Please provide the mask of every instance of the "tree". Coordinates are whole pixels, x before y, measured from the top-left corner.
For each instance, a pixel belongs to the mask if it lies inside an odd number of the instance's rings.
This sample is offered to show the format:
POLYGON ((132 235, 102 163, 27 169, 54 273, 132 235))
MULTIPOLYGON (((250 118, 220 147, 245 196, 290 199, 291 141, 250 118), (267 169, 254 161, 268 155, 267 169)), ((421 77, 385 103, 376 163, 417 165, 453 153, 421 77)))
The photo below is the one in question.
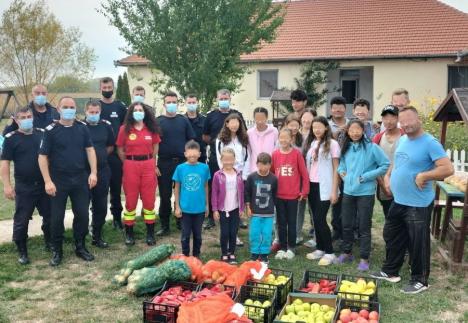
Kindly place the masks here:
POLYGON ((119 75, 117 84, 116 95, 116 99, 117 99, 125 103, 127 106, 131 104, 131 98, 128 81, 127 74, 125 71, 122 77, 119 75))
POLYGON ((239 83, 247 68, 240 64, 240 56, 258 50, 262 44, 273 41, 276 35, 276 31, 283 21, 283 4, 272 4, 272 0, 197 0, 167 0, 163 1, 145 0, 108 0, 102 6, 101 11, 120 32, 128 44, 128 53, 135 53, 148 59, 154 69, 161 72, 162 76, 155 76, 152 83, 155 90, 160 92, 173 87, 182 95, 192 92, 197 93, 205 110, 210 108, 218 89, 225 88, 235 90, 239 87, 239 83))
POLYGON ((115 96, 116 99, 122 101, 122 76, 120 75, 119 74, 117 82, 117 86, 115 96))
POLYGON ((79 79, 72 75, 64 75, 58 77, 54 79, 52 83, 50 83, 48 89, 50 92, 61 93, 70 93, 89 92, 89 86, 88 82, 79 79))
POLYGON ((81 80, 86 80, 92 74, 96 57, 93 50, 82 43, 80 31, 75 27, 65 28, 49 10, 44 0, 40 0, 27 5, 24 0, 13 0, 9 8, 3 13, 0 26, 0 81, 5 86, 20 88, 24 98, 28 102, 32 86, 38 83, 49 85, 57 76, 72 75, 81 80))

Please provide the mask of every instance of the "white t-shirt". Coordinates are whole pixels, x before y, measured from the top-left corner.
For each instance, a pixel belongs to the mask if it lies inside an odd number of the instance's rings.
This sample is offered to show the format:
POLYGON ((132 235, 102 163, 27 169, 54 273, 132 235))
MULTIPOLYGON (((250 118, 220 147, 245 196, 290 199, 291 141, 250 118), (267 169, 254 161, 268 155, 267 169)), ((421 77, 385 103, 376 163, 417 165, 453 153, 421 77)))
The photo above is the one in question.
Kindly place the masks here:
POLYGON ((225 172, 226 178, 226 192, 224 204, 224 211, 229 212, 238 208, 239 206, 238 194, 237 189, 237 175, 236 173, 230 174, 226 174, 225 172))

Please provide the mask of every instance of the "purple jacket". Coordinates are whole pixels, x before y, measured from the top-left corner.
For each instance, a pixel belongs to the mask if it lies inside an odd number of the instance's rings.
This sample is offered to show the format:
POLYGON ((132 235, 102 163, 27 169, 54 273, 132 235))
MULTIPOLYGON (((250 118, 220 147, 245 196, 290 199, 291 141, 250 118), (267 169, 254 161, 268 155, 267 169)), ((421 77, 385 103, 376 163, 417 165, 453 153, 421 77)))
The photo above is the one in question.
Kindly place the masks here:
MULTIPOLYGON (((218 170, 213 176, 211 197, 212 211, 222 211, 224 208, 224 204, 226 193, 226 175, 222 170, 218 170)), ((241 174, 236 171, 237 175, 237 183, 239 203, 239 211, 241 214, 244 210, 244 185, 241 174)))

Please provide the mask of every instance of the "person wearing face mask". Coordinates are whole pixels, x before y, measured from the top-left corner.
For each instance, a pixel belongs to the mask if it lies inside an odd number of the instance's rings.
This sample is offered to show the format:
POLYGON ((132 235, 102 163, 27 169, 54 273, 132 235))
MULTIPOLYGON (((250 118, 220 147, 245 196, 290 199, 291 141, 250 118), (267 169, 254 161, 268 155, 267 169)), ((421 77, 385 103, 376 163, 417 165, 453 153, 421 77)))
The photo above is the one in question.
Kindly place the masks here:
MULTIPOLYGON (((41 84, 36 84, 32 89, 32 99, 27 106, 32 111, 33 117, 33 128, 40 128, 44 129, 55 120, 59 120, 60 116, 56 109, 51 105, 47 101, 47 94, 48 96, 47 88, 41 84)), ((14 119, 10 125, 6 126, 3 132, 4 135, 8 133, 18 129, 18 125, 14 119)))
MULTIPOLYGON (((213 178, 215 172, 219 170, 218 162, 216 156, 216 152, 215 141, 224 125, 224 122, 228 115, 232 113, 238 113, 246 130, 247 127, 244 119, 242 113, 235 109, 231 109, 231 94, 229 90, 225 89, 221 89, 217 91, 217 108, 213 108, 207 115, 203 130, 203 139, 206 144, 210 146, 211 156, 208 156, 208 163, 210 170, 211 178, 213 178)), ((204 226, 204 229, 212 229, 215 225, 211 209, 207 220, 204 226)), ((211 191, 211 180, 209 184, 211 191)), ((241 225, 241 227, 246 227, 245 225, 241 225)))
MULTIPOLYGON (((109 121, 112 126, 114 134, 118 134, 120 128, 125 118, 127 112, 127 108, 121 101, 113 99, 114 89, 114 83, 112 78, 108 77, 105 77, 100 80, 100 88, 102 96, 100 101, 101 105, 101 113, 100 118, 109 121)), ((121 218, 121 215, 123 210, 121 200, 122 172, 122 163, 117 155, 116 149, 114 147, 114 152, 109 155, 108 160, 109 166, 111 170, 110 189, 110 210, 113 217, 113 227, 117 229, 123 229, 121 218)))
POLYGON ((88 129, 85 123, 75 119, 76 115, 76 104, 73 98, 66 96, 60 99, 59 104, 60 120, 46 127, 44 136, 40 144, 38 161, 45 185, 45 190, 51 197, 51 238, 53 255, 49 265, 57 266, 61 263, 63 256, 62 245, 64 237, 64 218, 67 201, 70 197, 74 217, 73 222, 73 233, 76 255, 86 261, 94 261, 94 256, 86 249, 85 240, 88 230, 89 212, 88 208, 90 190, 97 184, 97 170, 96 155, 88 129))
POLYGON ((196 135, 195 140, 200 146, 200 151, 201 155, 198 161, 202 163, 206 163, 206 144, 202 138, 203 133, 203 129, 206 118, 205 116, 199 113, 198 108, 198 97, 194 94, 187 95, 185 100, 186 112, 186 116, 190 122, 191 125, 196 135))
POLYGON ((137 202, 139 197, 141 198, 143 207, 142 214, 147 229, 146 242, 150 246, 155 244, 154 229, 156 215, 154 210, 156 189, 158 183, 156 176, 159 171, 157 166, 158 160, 156 158, 159 150, 160 136, 160 129, 154 116, 145 104, 139 103, 133 103, 129 107, 124 123, 120 128, 116 143, 119 157, 123 163, 123 187, 125 194, 125 210, 124 214, 125 236, 125 243, 127 246, 134 245, 135 241, 133 229, 135 222, 137 202))
POLYGON ((100 248, 107 248, 108 244, 102 239, 102 228, 104 224, 107 213, 107 208, 108 200, 107 198, 111 173, 108 163, 108 155, 113 152, 115 142, 115 138, 112 127, 109 121, 100 118, 101 110, 101 105, 99 101, 95 100, 91 100, 86 103, 85 111, 86 117, 85 122, 90 134, 93 145, 96 152, 98 175, 97 185, 91 190, 92 228, 92 244, 100 248))
MULTIPOLYGON (((161 221, 161 228, 156 234, 159 236, 168 235, 170 231, 170 216, 172 212, 171 201, 173 186, 172 178, 177 166, 185 161, 185 145, 189 140, 197 138, 188 119, 184 115, 177 114, 178 104, 178 97, 176 93, 172 92, 168 92, 163 96, 164 106, 166 113, 156 118, 162 130, 162 141, 160 145, 158 165, 159 169, 159 189, 160 201, 159 214, 161 221)), ((180 219, 176 219, 177 227, 180 228, 180 219)))
POLYGON ((156 115, 155 108, 145 103, 145 100, 146 92, 144 87, 140 85, 136 85, 132 90, 132 103, 141 103, 145 105, 151 111, 156 115))
POLYGON ((0 172, 3 184, 5 197, 15 201, 15 213, 13 219, 13 240, 17 247, 19 255, 19 263, 23 265, 29 263, 27 248, 28 228, 29 221, 32 217, 35 208, 42 218, 42 227, 46 248, 50 248, 50 197, 45 193, 44 184, 37 161, 39 146, 45 130, 33 127, 33 112, 29 107, 25 107, 16 112, 15 117, 15 121, 19 126, 18 130, 6 134, 0 164, 0 172), (15 181, 14 186, 10 180, 10 163, 14 162, 14 177, 15 181))

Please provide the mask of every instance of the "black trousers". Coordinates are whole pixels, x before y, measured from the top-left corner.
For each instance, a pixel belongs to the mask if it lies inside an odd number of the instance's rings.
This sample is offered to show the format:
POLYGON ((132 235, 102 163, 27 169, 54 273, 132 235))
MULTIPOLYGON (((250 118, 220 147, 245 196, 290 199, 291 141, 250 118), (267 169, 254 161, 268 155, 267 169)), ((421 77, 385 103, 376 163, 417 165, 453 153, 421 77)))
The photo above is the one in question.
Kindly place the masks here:
POLYGON ((175 171, 176 167, 185 161, 181 158, 160 158, 158 161, 158 167, 162 176, 158 177, 158 185, 160 198, 159 215, 161 223, 161 229, 169 231, 170 227, 170 218, 172 211, 171 199, 173 190, 173 184, 172 177, 175 171))
POLYGON ((199 258, 202 242, 202 229, 204 218, 204 213, 196 214, 182 213, 181 226, 182 226, 181 235, 181 239, 182 253, 186 256, 190 256, 190 238, 193 234, 193 242, 192 255, 199 258))
POLYGON ((222 255, 235 254, 236 246, 236 241, 240 219, 239 212, 239 208, 229 212, 229 217, 226 216, 226 212, 220 210, 220 239, 221 249, 222 255))
POLYGON ((298 200, 289 200, 281 199, 277 198, 276 204, 277 218, 278 233, 280 245, 281 249, 285 251, 289 248, 290 249, 294 250, 296 243, 297 216, 298 200))
POLYGON ((341 220, 342 204, 343 194, 344 184, 342 180, 339 186, 339 189, 341 193, 338 197, 338 202, 333 205, 332 206, 332 219, 331 223, 333 232, 333 240, 338 240, 342 239, 342 224, 341 220))
POLYGON ((120 218, 123 210, 121 199, 122 175, 123 177, 122 166, 122 161, 118 158, 116 151, 108 156, 108 162, 110 169, 111 174, 110 179, 109 185, 110 193, 110 210, 114 218, 120 218))
POLYGON ((389 275, 398 276, 400 269, 404 262, 406 249, 409 250, 411 273, 411 280, 420 282, 427 286, 430 269, 430 226, 433 203, 426 207, 412 207, 403 205, 393 202, 389 210, 388 216, 385 222, 383 235, 386 245, 386 257, 381 270, 389 275))
POLYGON ((91 203, 92 219, 92 224, 93 230, 97 231, 101 230, 104 224, 107 213, 107 193, 109 189, 109 185, 111 177, 111 171, 109 167, 104 167, 99 169, 97 174, 98 178, 97 184, 90 192, 91 203))
POLYGON ((382 207, 385 219, 387 219, 390 207, 393 202, 393 199, 389 199, 391 200, 379 200, 380 203, 382 207))
POLYGON ((57 174, 52 173, 51 176, 57 190, 56 195, 51 198, 51 236, 54 247, 60 247, 63 241, 64 227, 64 219, 67 200, 70 197, 72 209, 74 215, 73 222, 73 236, 75 241, 80 241, 84 239, 88 233, 89 213, 89 198, 88 175, 84 170, 82 173, 64 174, 63 173, 57 174))
POLYGON ((312 214, 315 231, 317 247, 317 250, 325 251, 326 254, 330 254, 333 253, 333 247, 332 243, 331 232, 326 219, 328 211, 330 207, 330 201, 321 201, 320 196, 320 190, 319 183, 310 182, 310 189, 308 198, 310 207, 312 214))
POLYGON ((26 240, 28 237, 28 229, 29 221, 35 209, 37 209, 42 219, 42 224, 41 228, 46 239, 50 239, 50 225, 51 211, 50 198, 45 191, 43 182, 41 181, 27 183, 17 180, 15 184, 15 191, 16 195, 15 200, 15 211, 13 219, 13 241, 17 241, 26 240))
POLYGON ((360 257, 362 259, 369 259, 371 248, 371 233, 373 209, 375 201, 375 195, 358 196, 354 196, 343 194, 341 219, 343 228, 343 235, 342 252, 351 254, 354 240, 354 228, 357 219, 359 226, 359 235, 360 257))

